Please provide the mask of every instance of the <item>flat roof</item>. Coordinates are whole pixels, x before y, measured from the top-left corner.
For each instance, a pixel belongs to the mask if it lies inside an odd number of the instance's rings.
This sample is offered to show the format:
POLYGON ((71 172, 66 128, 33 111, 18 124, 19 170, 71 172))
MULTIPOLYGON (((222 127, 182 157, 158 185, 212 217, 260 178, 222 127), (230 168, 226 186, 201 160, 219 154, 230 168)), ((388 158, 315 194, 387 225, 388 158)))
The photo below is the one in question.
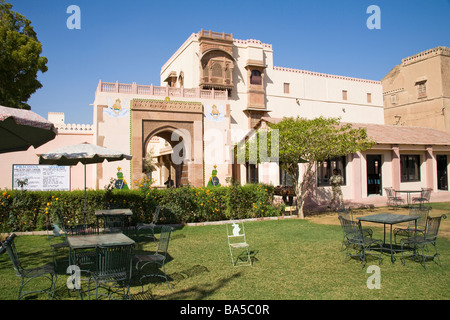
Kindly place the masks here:
MULTIPOLYGON (((367 134, 379 144, 396 144, 419 145, 450 145, 450 133, 431 128, 410 126, 399 126, 379 124, 351 123, 354 128, 366 128, 367 134)), ((262 117, 260 121, 255 125, 255 129, 259 126, 261 121, 266 121, 270 123, 278 123, 283 119, 281 118, 262 117)))

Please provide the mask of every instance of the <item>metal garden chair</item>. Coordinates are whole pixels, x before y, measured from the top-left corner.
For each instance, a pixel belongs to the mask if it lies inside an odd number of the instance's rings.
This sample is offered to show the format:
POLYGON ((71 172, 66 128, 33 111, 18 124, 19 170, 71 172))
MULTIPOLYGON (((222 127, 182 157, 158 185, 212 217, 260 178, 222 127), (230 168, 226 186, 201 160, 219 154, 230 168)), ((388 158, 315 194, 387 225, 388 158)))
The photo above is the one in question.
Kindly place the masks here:
POLYGON ((172 230, 170 226, 163 226, 161 230, 160 238, 158 243, 158 247, 156 252, 152 254, 137 254, 133 256, 133 257, 136 262, 135 267, 138 272, 141 285, 142 287, 142 280, 147 277, 151 277, 155 276, 164 278, 166 281, 168 287, 170 288, 167 275, 165 269, 165 265, 171 232, 172 230), (162 273, 164 274, 159 273, 159 267, 156 273, 149 274, 145 274, 141 276, 142 271, 148 264, 154 264, 154 265, 162 267, 162 273))
POLYGON ((158 205, 155 210, 155 212, 153 215, 152 222, 147 224, 143 223, 141 223, 137 224, 136 229, 136 233, 137 237, 139 235, 139 231, 144 230, 151 230, 152 234, 153 235, 145 235, 143 236, 152 237, 155 241, 156 239, 154 231, 155 227, 157 227, 156 224, 158 221, 159 216, 161 208, 159 205, 158 205))
POLYGON ((413 198, 412 201, 414 203, 419 201, 421 208, 425 202, 427 202, 429 203, 431 195, 432 189, 430 188, 422 188, 421 193, 422 194, 418 197, 413 198))
POLYGON ((353 216, 351 208, 347 208, 347 209, 344 207, 337 210, 335 211, 339 214, 337 215, 340 216, 344 217, 344 218, 349 220, 353 220, 353 216))
MULTIPOLYGON (((82 251, 78 251, 78 250, 73 253, 73 260, 76 265, 83 269, 90 270, 95 267, 96 251, 91 249, 87 249, 82 251)), ((67 234, 74 235, 98 234, 98 228, 97 224, 93 223, 94 224, 81 224, 70 227, 66 229, 67 234)))
POLYGON ((19 300, 23 297, 30 294, 41 293, 48 293, 50 298, 53 299, 55 291, 55 287, 57 279, 57 275, 54 268, 53 264, 48 264, 41 266, 33 268, 25 269, 22 265, 19 259, 18 253, 17 253, 14 241, 16 234, 11 234, 4 242, 2 246, 8 254, 12 262, 14 270, 16 271, 16 275, 21 277, 21 282, 19 290, 18 299, 19 300), (31 281, 38 278, 43 278, 41 277, 47 278, 50 282, 50 287, 40 290, 28 291, 24 291, 25 286, 31 281))
POLYGON ((228 244, 232 263, 234 267, 241 266, 252 266, 252 261, 250 255, 249 244, 247 243, 244 224, 243 222, 235 222, 227 224, 227 232, 228 244))
POLYGON ((394 238, 395 243, 397 244, 397 236, 401 236, 409 238, 411 236, 416 234, 417 232, 424 233, 426 228, 427 220, 431 207, 410 207, 409 212, 409 216, 416 216, 420 217, 416 220, 409 221, 407 228, 396 228, 393 230, 394 238), (417 223, 417 229, 415 228, 417 223))
POLYGON ((391 187, 386 187, 385 189, 384 187, 387 197, 387 204, 388 206, 397 207, 400 205, 398 204, 402 204, 404 203, 404 199, 400 197, 397 196, 394 189, 391 187))
POLYGON ((55 253, 56 250, 70 247, 67 241, 67 233, 65 229, 64 221, 60 213, 57 213, 57 221, 55 221, 52 225, 53 229, 52 230, 52 234, 49 233, 49 230, 47 230, 47 236, 49 243, 50 246, 52 250, 53 259, 55 267, 57 266, 56 258, 55 253), (62 239, 62 241, 56 241, 56 239, 62 239))
POLYGON ((98 234, 99 232, 97 224, 93 223, 94 224, 81 224, 66 228, 66 232, 69 234, 74 235, 79 235, 94 234, 98 234))
POLYGON ((126 224, 127 216, 125 215, 114 215, 116 216, 108 215, 104 215, 103 217, 104 223, 104 227, 103 232, 106 233, 113 233, 122 232, 127 233, 127 222, 126 224))
MULTIPOLYGON (((343 218, 347 220, 354 221, 353 218, 353 214, 351 209, 350 208, 346 209, 345 208, 337 210, 338 216, 343 218)), ((347 239, 349 235, 352 236, 355 229, 351 228, 344 228, 343 226, 343 238, 341 248, 341 250, 348 246, 348 239, 347 239), (349 234, 346 232, 350 232, 349 234)), ((362 228, 363 235, 368 237, 372 237, 373 233, 372 229, 368 228, 362 228)), ((341 225, 342 227, 342 222, 340 219, 341 225)))
POLYGON ((381 240, 373 239, 372 237, 364 235, 362 229, 360 221, 352 221, 340 216, 339 219, 343 230, 347 245, 344 263, 347 262, 347 257, 358 257, 361 262, 363 267, 367 261, 366 257, 368 251, 379 251, 379 265, 382 261, 382 248, 383 244, 381 240), (355 254, 350 253, 350 249, 355 249, 355 254))
POLYGON ((442 215, 437 217, 428 217, 427 220, 426 229, 424 233, 416 234, 414 236, 401 240, 402 261, 405 265, 405 251, 412 251, 412 254, 408 255, 416 259, 420 258, 424 268, 426 269, 426 259, 430 257, 433 261, 436 256, 441 267, 441 264, 439 256, 436 245, 437 238, 441 220, 446 218, 446 215, 442 215), (432 255, 427 255, 426 251, 431 244, 434 248, 435 253, 432 255))
POLYGON ((106 295, 110 300, 113 294, 121 293, 122 298, 130 298, 129 294, 132 270, 132 245, 128 245, 124 246, 114 246, 96 247, 96 266, 94 271, 92 271, 89 281, 89 295, 92 291, 91 286, 92 281, 95 285, 95 299, 97 299, 99 295, 106 295), (103 288, 107 290, 107 294, 99 293, 99 289, 103 288))

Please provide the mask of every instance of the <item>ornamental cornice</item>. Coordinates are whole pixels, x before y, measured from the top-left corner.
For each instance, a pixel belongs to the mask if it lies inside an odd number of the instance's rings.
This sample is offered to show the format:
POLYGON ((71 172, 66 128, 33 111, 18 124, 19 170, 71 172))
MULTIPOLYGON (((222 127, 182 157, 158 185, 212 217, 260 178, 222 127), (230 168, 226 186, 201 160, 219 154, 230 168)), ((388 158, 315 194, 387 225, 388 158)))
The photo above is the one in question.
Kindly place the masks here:
POLYGON ((203 107, 202 103, 198 102, 177 101, 163 100, 139 99, 132 99, 131 109, 134 110, 163 111, 176 112, 203 113, 203 107))

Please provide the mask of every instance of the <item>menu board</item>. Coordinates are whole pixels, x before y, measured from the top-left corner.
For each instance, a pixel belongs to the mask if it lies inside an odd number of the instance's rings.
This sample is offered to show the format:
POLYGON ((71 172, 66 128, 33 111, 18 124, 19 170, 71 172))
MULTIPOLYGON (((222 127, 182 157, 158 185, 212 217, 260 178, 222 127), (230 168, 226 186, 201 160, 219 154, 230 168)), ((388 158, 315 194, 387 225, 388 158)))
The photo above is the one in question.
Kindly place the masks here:
POLYGON ((58 190, 65 191, 70 191, 70 166, 44 165, 24 165, 13 165, 13 179, 12 183, 13 189, 19 189, 34 191, 54 191, 58 190))

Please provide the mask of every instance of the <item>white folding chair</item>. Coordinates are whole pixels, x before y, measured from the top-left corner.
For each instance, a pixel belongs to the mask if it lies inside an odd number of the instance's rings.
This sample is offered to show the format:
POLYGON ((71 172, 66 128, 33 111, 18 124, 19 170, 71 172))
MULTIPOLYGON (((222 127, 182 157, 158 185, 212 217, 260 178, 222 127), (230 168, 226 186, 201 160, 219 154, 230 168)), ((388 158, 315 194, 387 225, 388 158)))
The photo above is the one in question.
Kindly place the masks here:
POLYGON ((228 224, 227 225, 227 234, 228 242, 230 253, 232 263, 234 267, 241 266, 251 266, 252 264, 250 254, 249 245, 246 240, 245 230, 243 222, 233 222, 228 224))

